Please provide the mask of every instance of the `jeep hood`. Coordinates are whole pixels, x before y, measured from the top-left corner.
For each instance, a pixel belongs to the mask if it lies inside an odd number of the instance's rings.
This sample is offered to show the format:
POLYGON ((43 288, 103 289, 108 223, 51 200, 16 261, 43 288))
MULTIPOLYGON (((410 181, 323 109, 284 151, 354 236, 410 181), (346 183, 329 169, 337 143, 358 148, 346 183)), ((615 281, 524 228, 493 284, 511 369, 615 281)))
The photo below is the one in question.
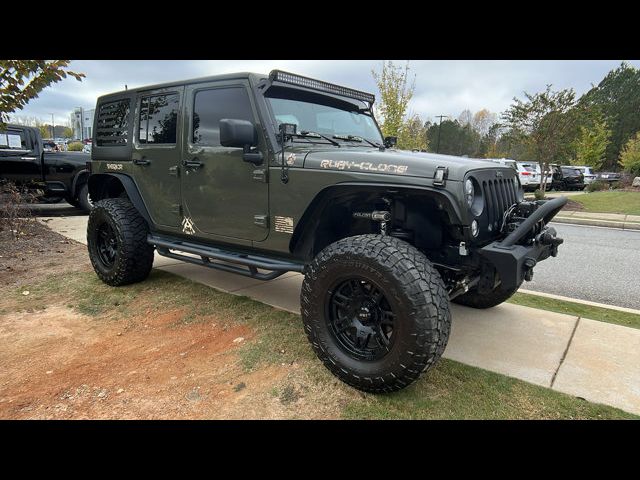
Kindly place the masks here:
POLYGON ((387 149, 383 151, 373 148, 369 149, 344 147, 329 149, 314 149, 307 152, 304 158, 304 168, 309 168, 325 170, 344 170, 353 172, 374 173, 385 175, 408 176, 414 177, 433 178, 437 167, 448 167, 448 180, 462 181, 466 173, 471 170, 491 168, 496 169, 508 169, 510 168, 493 162, 480 159, 430 153, 415 152, 387 149))

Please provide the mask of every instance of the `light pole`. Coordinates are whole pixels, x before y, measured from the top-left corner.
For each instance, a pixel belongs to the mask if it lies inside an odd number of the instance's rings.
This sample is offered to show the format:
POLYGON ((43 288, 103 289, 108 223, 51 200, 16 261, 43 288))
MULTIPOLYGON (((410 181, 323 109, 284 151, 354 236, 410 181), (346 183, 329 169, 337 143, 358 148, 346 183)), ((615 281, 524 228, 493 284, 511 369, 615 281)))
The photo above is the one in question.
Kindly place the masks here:
POLYGON ((437 140, 436 153, 439 153, 440 135, 442 118, 450 118, 447 116, 443 115, 440 115, 435 117, 435 118, 439 118, 440 120, 438 127, 438 133, 437 140))
POLYGON ((54 115, 55 114, 51 113, 52 119, 52 124, 51 128, 52 132, 51 135, 52 141, 55 137, 55 130, 54 115))

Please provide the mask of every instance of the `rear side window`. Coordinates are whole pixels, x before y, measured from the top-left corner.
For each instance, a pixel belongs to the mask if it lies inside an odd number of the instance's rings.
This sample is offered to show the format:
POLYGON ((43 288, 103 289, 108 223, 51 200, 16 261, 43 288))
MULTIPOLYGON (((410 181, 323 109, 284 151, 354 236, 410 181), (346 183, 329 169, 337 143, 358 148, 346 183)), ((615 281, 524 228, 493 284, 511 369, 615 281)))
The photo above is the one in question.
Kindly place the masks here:
POLYGON ((177 135, 177 123, 179 103, 179 96, 176 92, 170 94, 154 95, 141 98, 139 121, 139 130, 138 139, 140 143, 147 144, 175 144, 177 135))
POLYGON ((254 120, 249 98, 246 89, 239 87, 231 87, 198 91, 195 95, 194 102, 192 136, 192 143, 197 145, 220 146, 220 138, 219 121, 224 118, 245 120, 253 122, 254 120))
POLYGON ((125 99, 106 103, 100 105, 96 122, 96 144, 99 146, 122 146, 127 144, 127 130, 129 125, 130 99, 125 99))

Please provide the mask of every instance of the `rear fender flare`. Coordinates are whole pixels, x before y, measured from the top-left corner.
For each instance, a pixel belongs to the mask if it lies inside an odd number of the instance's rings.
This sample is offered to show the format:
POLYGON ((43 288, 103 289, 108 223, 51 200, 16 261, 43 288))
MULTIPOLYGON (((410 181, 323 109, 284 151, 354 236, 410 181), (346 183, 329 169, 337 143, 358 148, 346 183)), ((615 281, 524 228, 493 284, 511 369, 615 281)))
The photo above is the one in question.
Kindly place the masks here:
POLYGON ((91 174, 88 180, 89 194, 94 202, 105 198, 109 198, 109 186, 113 187, 113 182, 118 182, 122 187, 133 205, 140 214, 146 221, 151 228, 153 224, 147 208, 141 196, 138 188, 133 179, 127 175, 112 173, 102 174, 91 174))

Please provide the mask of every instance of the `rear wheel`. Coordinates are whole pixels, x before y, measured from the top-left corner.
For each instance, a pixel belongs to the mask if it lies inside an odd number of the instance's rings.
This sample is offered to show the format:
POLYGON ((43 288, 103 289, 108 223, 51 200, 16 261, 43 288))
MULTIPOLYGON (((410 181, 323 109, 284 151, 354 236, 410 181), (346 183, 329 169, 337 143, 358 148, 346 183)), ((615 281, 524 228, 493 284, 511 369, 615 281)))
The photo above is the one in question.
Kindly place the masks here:
POLYGON ((83 211, 88 212, 92 210, 93 204, 90 197, 88 189, 88 184, 84 183, 79 190, 78 197, 78 207, 82 209, 83 211))
POLYGON ((451 322, 447 292, 439 274, 423 254, 409 244, 396 238, 378 235, 362 235, 344 239, 328 246, 318 255, 307 269, 301 292, 301 308, 305 331, 318 357, 332 373, 346 383, 360 390, 376 393, 399 390, 409 385, 440 358, 447 344, 451 322))
POLYGON ((119 286, 142 281, 148 276, 152 267, 154 256, 154 248, 147 243, 148 226, 146 222, 127 199, 117 198, 109 198, 95 203, 89 217, 87 233, 87 240, 90 259, 96 273, 103 282, 113 286, 119 286))

